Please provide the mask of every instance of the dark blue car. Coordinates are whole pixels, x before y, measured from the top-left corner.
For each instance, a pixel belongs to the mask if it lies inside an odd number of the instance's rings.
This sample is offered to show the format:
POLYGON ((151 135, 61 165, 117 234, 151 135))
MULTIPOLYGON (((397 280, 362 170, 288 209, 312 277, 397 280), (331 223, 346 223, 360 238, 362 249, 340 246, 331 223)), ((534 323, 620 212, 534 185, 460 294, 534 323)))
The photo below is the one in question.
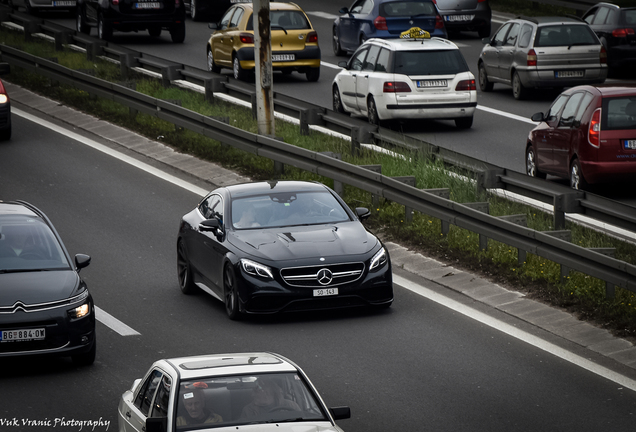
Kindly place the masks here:
POLYGON ((354 51, 366 40, 372 38, 380 38, 384 39, 399 38, 401 33, 414 27, 418 27, 429 32, 431 36, 447 38, 447 32, 442 18, 433 0, 356 0, 350 8, 343 8, 339 11, 342 15, 334 20, 333 33, 333 49, 335 55, 341 56, 354 51))

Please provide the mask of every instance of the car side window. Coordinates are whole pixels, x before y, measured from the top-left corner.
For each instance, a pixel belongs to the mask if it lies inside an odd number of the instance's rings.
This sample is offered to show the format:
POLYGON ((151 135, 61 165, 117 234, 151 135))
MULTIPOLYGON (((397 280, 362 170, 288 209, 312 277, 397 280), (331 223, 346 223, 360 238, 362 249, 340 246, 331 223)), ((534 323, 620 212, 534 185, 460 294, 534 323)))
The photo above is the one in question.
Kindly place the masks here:
POLYGON ((351 70, 360 71, 362 70, 363 62, 365 58, 369 48, 365 48, 358 51, 353 55, 349 62, 349 69, 351 70))
POLYGON ((375 69, 376 62, 380 51, 380 47, 375 45, 374 45, 370 47, 368 54, 364 62, 363 66, 363 70, 368 71, 374 71, 375 69))
POLYGON ((233 28, 237 27, 244 13, 244 9, 242 8, 237 8, 235 13, 232 15, 228 28, 233 28))
POLYGON ((158 388, 156 394, 153 405, 152 411, 150 417, 167 417, 168 410, 169 406, 169 401, 171 385, 171 381, 170 377, 164 375, 158 388))
POLYGON ((558 112, 559 112, 569 97, 565 95, 560 95, 555 101, 552 105, 548 111, 545 116, 547 122, 551 122, 556 120, 558 112))
POLYGON ((583 98, 575 115, 574 121, 576 122, 580 122, 586 110, 594 98, 592 94, 588 92, 584 92, 584 94, 583 98))
POLYGON ((509 29, 510 29, 512 23, 508 23, 503 26, 494 36, 492 41, 492 45, 497 46, 502 46, 505 42, 505 38, 509 29))
POLYGON ((595 15, 594 20, 591 24, 597 25, 604 24, 606 19, 609 12, 609 9, 604 7, 600 7, 598 11, 595 15))
POLYGON ((237 7, 230 7, 223 16, 219 24, 219 30, 223 30, 227 28, 230 21, 230 19, 236 8, 237 7))
POLYGON ((598 8, 594 8, 588 12, 588 14, 583 17, 583 20, 589 24, 592 24, 593 21, 596 13, 598 12, 598 8))
POLYGON ((573 125, 576 113, 580 103, 584 95, 584 92, 577 92, 571 96, 565 105, 561 115, 559 123, 559 127, 570 127, 573 125))
POLYGON ((520 24, 516 23, 514 23, 507 35, 505 41, 504 46, 513 46, 516 44, 519 33, 520 28, 520 24))
POLYGON ((223 207, 222 200, 220 196, 215 194, 210 196, 201 202, 199 206, 199 210, 203 217, 206 219, 216 218, 222 221, 223 217, 223 207))
POLYGON ((378 59, 375 66, 375 71, 380 72, 389 72, 390 69, 389 66, 390 51, 388 49, 382 48, 378 56, 378 59))
POLYGON ((144 383, 133 404, 141 411, 144 416, 147 416, 153 400, 156 391, 160 381, 163 374, 158 370, 154 370, 148 377, 144 383))
POLYGON ((520 33, 518 46, 521 48, 525 48, 529 46, 531 39, 531 38, 533 31, 533 26, 528 24, 524 24, 521 29, 520 33))
POLYGON ((350 13, 361 13, 366 0, 357 0, 352 6, 350 9, 350 13))

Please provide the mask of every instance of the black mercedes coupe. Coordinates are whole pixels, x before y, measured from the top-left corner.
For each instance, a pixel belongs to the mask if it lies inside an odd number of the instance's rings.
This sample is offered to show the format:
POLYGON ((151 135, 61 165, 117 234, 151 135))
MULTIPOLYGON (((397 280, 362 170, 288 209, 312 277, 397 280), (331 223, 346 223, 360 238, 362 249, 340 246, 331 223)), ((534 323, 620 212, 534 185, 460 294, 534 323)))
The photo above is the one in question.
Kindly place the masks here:
POLYGON ((278 312, 316 310, 359 306, 388 307, 393 303, 393 287, 390 257, 382 242, 360 223, 371 214, 367 208, 350 209, 334 191, 321 183, 297 181, 268 181, 221 187, 211 192, 199 202, 198 206, 182 218, 177 239, 177 261, 178 279, 182 292, 189 294, 199 288, 225 303, 225 308, 230 319, 238 319, 244 314, 269 314, 278 312))

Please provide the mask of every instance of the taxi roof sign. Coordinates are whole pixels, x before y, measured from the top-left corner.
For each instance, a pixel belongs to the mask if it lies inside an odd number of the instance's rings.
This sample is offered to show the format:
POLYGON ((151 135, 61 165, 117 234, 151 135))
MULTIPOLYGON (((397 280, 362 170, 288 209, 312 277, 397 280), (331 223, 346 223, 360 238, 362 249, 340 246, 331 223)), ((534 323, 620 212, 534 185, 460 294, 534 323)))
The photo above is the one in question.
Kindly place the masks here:
POLYGON ((431 38, 430 33, 418 27, 414 27, 410 29, 401 33, 400 35, 400 39, 429 39, 431 38))

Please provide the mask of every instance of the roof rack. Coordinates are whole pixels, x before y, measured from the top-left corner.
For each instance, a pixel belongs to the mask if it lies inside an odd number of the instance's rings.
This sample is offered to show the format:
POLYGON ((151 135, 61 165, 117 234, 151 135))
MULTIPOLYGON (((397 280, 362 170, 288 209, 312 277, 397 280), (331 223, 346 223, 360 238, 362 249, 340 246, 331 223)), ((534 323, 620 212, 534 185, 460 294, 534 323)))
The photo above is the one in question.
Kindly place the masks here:
POLYGON ((525 16, 519 15, 521 16, 517 16, 516 19, 521 19, 525 20, 530 21, 536 24, 539 24, 537 19, 532 17, 525 16))

